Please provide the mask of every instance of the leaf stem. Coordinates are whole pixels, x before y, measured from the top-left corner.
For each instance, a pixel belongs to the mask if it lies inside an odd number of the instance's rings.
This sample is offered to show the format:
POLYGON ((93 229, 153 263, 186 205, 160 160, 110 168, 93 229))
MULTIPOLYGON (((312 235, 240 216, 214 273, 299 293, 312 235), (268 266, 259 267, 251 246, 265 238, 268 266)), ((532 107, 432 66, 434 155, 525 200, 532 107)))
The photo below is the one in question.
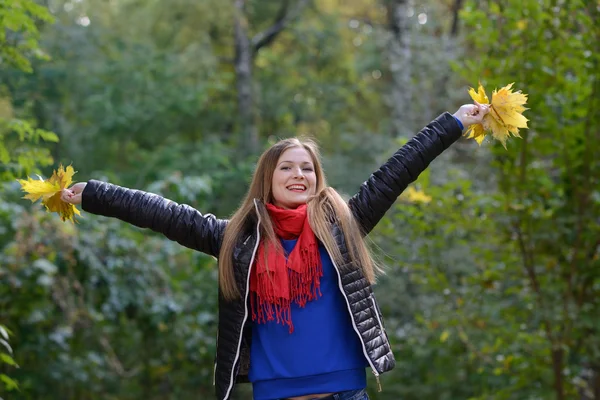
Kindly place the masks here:
POLYGON ((503 121, 503 120, 499 114, 496 109, 495 109, 493 104, 490 104, 490 108, 493 110, 496 115, 500 120, 505 127, 508 125, 503 121))

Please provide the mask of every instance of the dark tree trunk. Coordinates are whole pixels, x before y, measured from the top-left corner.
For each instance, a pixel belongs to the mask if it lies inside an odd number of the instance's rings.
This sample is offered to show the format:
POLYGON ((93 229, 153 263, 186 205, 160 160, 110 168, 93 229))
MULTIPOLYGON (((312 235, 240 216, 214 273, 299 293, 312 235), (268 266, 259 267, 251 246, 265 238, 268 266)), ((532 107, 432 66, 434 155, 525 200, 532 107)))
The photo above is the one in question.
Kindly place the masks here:
POLYGON ((413 130, 413 122, 410 114, 412 93, 411 72, 410 28, 407 14, 409 4, 409 0, 392 0, 387 3, 389 20, 388 19, 389 29, 391 33, 388 45, 388 59, 392 82, 391 90, 389 100, 392 111, 392 121, 393 135, 405 136, 410 135, 413 130))
POLYGON ((256 117, 255 99, 253 93, 252 66, 253 68, 253 53, 250 40, 248 33, 248 22, 244 12, 244 0, 236 0, 235 4, 236 9, 234 25, 235 33, 235 59, 236 85, 238 100, 238 108, 240 129, 243 140, 242 147, 251 153, 258 149, 258 131, 256 117))
POLYGON ((554 376, 554 387, 557 400, 564 400, 566 399, 564 391, 563 377, 562 373, 564 360, 563 359, 564 353, 562 349, 558 348, 552 350, 552 360, 554 376))
POLYGON ((451 37, 455 37, 458 35, 459 31, 459 14, 462 7, 463 0, 455 0, 455 2, 453 8, 453 20, 451 28, 450 35, 451 37))
POLYGON ((242 147, 247 154, 251 154, 257 151, 259 146, 259 136, 257 122, 257 109, 253 78, 254 56, 258 50, 272 43, 285 28, 298 17, 310 0, 298 0, 293 8, 289 8, 290 0, 281 1, 281 6, 273 23, 270 27, 251 38, 249 33, 250 29, 248 19, 245 13, 245 0, 235 0, 235 7, 234 35, 235 43, 235 57, 236 87, 238 95, 238 108, 240 131, 242 135, 242 147))
MULTIPOLYGON (((455 0, 452 7, 452 24, 448 35, 444 35, 443 39, 444 47, 443 49, 445 54, 444 58, 450 62, 457 59, 457 37, 459 33, 460 21, 459 15, 463 2, 462 0, 455 0)), ((438 81, 436 85, 436 91, 435 95, 436 99, 447 99, 448 95, 448 84, 453 73, 449 65, 444 72, 438 77, 438 81)), ((473 85, 476 83, 470 83, 473 85)))

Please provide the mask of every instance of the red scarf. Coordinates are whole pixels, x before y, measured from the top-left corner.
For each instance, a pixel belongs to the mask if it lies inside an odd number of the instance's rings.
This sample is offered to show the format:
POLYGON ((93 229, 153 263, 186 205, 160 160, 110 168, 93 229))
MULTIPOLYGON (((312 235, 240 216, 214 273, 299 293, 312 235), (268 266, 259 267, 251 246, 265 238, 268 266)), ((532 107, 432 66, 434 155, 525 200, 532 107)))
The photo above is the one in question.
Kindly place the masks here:
POLYGON ((294 329, 291 316, 291 303, 294 302, 301 307, 305 306, 306 302, 313 300, 320 296, 320 278, 323 274, 317 239, 308 222, 307 206, 303 205, 295 209, 283 209, 267 203, 266 207, 271 217, 276 235, 283 239, 298 239, 294 248, 286 259, 280 246, 262 241, 259 245, 256 263, 252 270, 250 283, 252 320, 258 323, 262 323, 275 320, 279 323, 288 325, 290 334, 294 329))

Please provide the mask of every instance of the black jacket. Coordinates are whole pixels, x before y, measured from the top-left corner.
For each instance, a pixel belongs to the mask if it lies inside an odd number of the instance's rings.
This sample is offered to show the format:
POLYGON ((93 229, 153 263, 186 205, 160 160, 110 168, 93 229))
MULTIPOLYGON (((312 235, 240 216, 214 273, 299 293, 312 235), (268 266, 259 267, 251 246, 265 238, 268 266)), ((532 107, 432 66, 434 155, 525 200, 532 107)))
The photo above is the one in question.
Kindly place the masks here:
MULTIPOLYGON (((83 194, 82 206, 84 210, 96 214, 117 218, 143 228, 150 228, 187 247, 218 257, 225 227, 228 222, 209 214, 202 214, 190 206, 178 204, 157 195, 92 180, 88 182, 83 194)), ((460 127, 452 115, 444 113, 432 122, 400 149, 363 184, 358 193, 349 200, 350 209, 365 234, 369 233, 408 185, 441 153, 461 136, 460 127)), ((229 400, 235 383, 247 381, 251 336, 248 297, 249 274, 260 239, 259 230, 260 222, 257 218, 257 223, 242 235, 233 253, 235 277, 242 296, 239 300, 228 302, 219 295, 219 321, 215 367, 215 382, 217 399, 229 400)), ((345 299, 354 328, 361 341, 363 352, 375 376, 392 369, 395 362, 382 322, 382 318, 370 285, 363 275, 361 268, 350 261, 344 238, 339 226, 333 223, 332 230, 345 262, 341 265, 334 265, 338 274, 339 287, 345 299)))

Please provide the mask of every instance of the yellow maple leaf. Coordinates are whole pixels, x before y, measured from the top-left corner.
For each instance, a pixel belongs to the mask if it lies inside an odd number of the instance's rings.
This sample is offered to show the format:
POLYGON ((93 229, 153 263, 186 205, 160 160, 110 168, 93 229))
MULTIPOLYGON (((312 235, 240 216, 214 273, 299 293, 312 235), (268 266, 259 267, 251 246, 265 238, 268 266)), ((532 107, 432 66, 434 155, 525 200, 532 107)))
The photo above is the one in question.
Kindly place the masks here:
MULTIPOLYGON (((472 138, 476 140, 478 144, 481 144, 485 137, 486 130, 482 124, 473 124, 466 130, 465 134, 468 138, 472 138)), ((483 86, 479 82, 478 91, 476 92, 473 87, 469 89, 469 94, 473 100, 481 104, 489 104, 489 100, 486 94, 483 86)))
POLYGON ((487 133, 491 132, 492 137, 500 141, 505 148, 507 139, 512 135, 519 138, 519 128, 528 128, 527 123, 528 119, 521 114, 528 109, 523 106, 527 101, 527 95, 519 91, 513 92, 512 88, 514 82, 492 93, 492 101, 490 103, 483 86, 479 83, 478 92, 470 87, 469 94, 473 100, 483 104, 490 104, 490 109, 489 113, 485 115, 481 124, 474 124, 469 127, 465 133, 468 138, 474 138, 480 145, 487 133))
POLYGON ((30 178, 26 180, 17 180, 21 185, 22 190, 27 193, 23 198, 28 199, 35 202, 41 199, 48 212, 57 212, 63 221, 70 220, 74 222, 74 215, 81 216, 80 211, 72 204, 62 201, 61 196, 61 191, 71 185, 73 176, 75 172, 72 166, 68 166, 65 170, 61 164, 58 169, 54 171, 51 177, 47 181, 40 177, 37 180, 30 178))
POLYGON ((481 83, 479 83, 478 90, 476 93, 473 87, 469 89, 469 94, 472 98, 475 102, 476 101, 481 104, 488 104, 489 100, 485 92, 485 90, 481 83))
POLYGON ((469 127, 465 133, 466 137, 468 138, 472 138, 476 140, 478 144, 482 143, 485 137, 486 132, 482 124, 474 124, 470 126, 469 127))

